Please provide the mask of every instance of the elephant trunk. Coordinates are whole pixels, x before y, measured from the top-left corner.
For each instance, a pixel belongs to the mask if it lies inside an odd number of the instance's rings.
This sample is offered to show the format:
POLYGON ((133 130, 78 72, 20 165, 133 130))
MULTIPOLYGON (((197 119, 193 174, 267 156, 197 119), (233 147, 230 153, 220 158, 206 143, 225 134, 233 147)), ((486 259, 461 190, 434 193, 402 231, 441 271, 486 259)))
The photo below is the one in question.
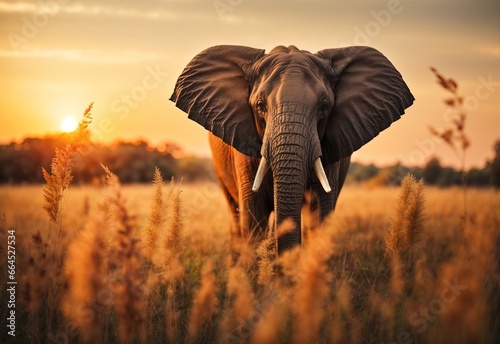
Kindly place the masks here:
POLYGON ((305 173, 299 166, 305 162, 301 159, 293 158, 291 156, 283 154, 281 158, 274 159, 271 165, 273 170, 274 186, 274 193, 275 225, 277 229, 286 219, 290 219, 294 222, 294 227, 286 233, 277 233, 278 237, 278 254, 301 243, 301 210, 305 186, 305 182, 302 177, 305 173))
MULTIPOLYGON (((283 111, 273 117, 273 121, 268 129, 268 134, 263 151, 264 165, 268 162, 273 174, 275 221, 276 228, 287 219, 292 219, 295 225, 291 231, 283 234, 278 233, 278 252, 280 253, 301 243, 301 211, 306 183, 316 161, 321 156, 320 144, 315 123, 312 122, 306 112, 289 112, 283 111)), ((324 174, 323 167, 315 169, 324 174)))

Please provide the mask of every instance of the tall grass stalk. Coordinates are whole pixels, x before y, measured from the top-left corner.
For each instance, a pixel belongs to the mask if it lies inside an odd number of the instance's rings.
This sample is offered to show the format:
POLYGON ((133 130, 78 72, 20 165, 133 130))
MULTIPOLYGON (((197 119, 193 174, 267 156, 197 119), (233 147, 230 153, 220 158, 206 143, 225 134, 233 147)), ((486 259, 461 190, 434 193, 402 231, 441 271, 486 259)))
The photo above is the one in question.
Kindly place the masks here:
POLYGON ((271 283, 274 273, 275 264, 277 253, 276 243, 274 230, 271 228, 268 232, 265 239, 261 241, 256 250, 258 261, 257 284, 264 288, 269 287, 271 283))
POLYGON ((413 175, 408 174, 403 179, 401 186, 400 196, 397 203, 396 214, 393 218, 390 226, 385 235, 386 255, 390 256, 397 255, 401 256, 405 254, 409 255, 409 269, 412 265, 412 254, 416 244, 420 241, 424 226, 424 205, 425 201, 423 196, 424 186, 423 180, 417 181, 413 175))
POLYGON ((114 274, 112 282, 116 299, 115 305, 118 318, 118 332, 121 343, 131 343, 140 340, 144 341, 145 335, 142 331, 145 318, 145 303, 146 297, 144 288, 142 284, 141 272, 143 257, 139 243, 139 239, 134 236, 137 229, 134 216, 131 216, 126 208, 119 181, 117 176, 104 167, 106 174, 108 187, 111 191, 111 208, 113 216, 113 222, 115 226, 112 237, 112 245, 110 254, 112 259, 111 264, 114 270, 114 274))
POLYGON ((72 168, 78 154, 83 154, 86 148, 86 142, 88 138, 88 127, 92 120, 91 113, 93 103, 88 106, 83 115, 83 119, 79 123, 77 128, 71 135, 69 141, 64 148, 60 149, 56 148, 55 156, 52 160, 50 174, 42 167, 42 172, 46 183, 43 190, 45 202, 43 207, 47 213, 52 222, 58 224, 58 229, 61 230, 60 216, 61 210, 61 202, 65 192, 68 188, 72 180, 72 168))
POLYGON ((153 182, 154 192, 147 226, 144 233, 144 255, 153 263, 157 251, 157 247, 156 247, 160 237, 160 232, 165 221, 166 211, 166 206, 164 198, 163 185, 163 178, 157 166, 155 169, 153 182))
POLYGON ((184 216, 182 207, 181 190, 177 190, 173 199, 172 209, 173 207, 172 221, 164 238, 163 247, 163 254, 162 275, 167 287, 167 301, 165 305, 166 309, 166 327, 169 340, 173 341, 180 334, 179 313, 176 300, 177 291, 185 276, 185 269, 181 262, 180 257, 184 249, 185 244, 184 223, 184 216))

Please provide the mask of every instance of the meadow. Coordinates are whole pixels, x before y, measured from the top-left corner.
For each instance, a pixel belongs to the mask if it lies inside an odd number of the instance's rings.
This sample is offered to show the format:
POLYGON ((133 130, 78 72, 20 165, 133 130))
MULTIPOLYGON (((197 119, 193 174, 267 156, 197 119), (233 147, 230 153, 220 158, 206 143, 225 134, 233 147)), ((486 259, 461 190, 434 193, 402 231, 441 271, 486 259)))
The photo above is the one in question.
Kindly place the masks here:
MULTIPOLYGON (((466 196, 466 216, 464 212, 464 194, 461 188, 440 189, 426 186, 408 177, 401 187, 374 187, 347 185, 342 192, 335 212, 324 224, 318 225, 315 213, 304 212, 304 245, 277 258, 273 232, 260 244, 230 241, 228 208, 216 183, 187 184, 180 182, 164 183, 158 172, 153 185, 120 185, 116 177, 108 171, 107 186, 73 186, 66 190, 56 219, 52 222, 44 209, 47 203, 41 186, 0 186, 1 242, 2 259, 6 261, 7 231, 15 229, 15 273, 16 287, 15 338, 6 334, 10 330, 5 324, 8 317, 7 264, 1 263, 2 338, 21 343, 101 343, 217 342, 240 343, 494 343, 500 340, 500 270, 498 266, 500 255, 500 193, 490 189, 468 189, 466 196)), ((276 231, 286 231, 286 222, 276 231)))

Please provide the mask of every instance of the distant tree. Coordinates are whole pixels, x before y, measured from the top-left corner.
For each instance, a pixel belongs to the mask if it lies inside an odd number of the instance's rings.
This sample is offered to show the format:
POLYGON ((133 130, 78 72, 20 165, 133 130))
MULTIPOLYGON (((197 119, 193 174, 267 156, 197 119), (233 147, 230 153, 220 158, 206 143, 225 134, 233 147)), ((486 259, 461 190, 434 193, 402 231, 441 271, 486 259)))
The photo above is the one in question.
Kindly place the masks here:
POLYGON ((491 178, 491 182, 496 189, 500 188, 500 140, 497 140, 494 145, 495 156, 493 160, 489 163, 489 170, 491 178))
POLYGON ((13 183, 11 184, 43 182, 42 167, 46 169, 50 167, 51 161, 56 147, 63 147, 67 141, 67 133, 59 136, 40 138, 27 138, 18 143, 13 142, 0 146, 0 183, 13 183))
POLYGON ((487 186, 491 185, 491 179, 489 171, 487 167, 483 169, 481 169, 473 168, 469 170, 467 174, 468 184, 472 186, 484 187, 487 186))
POLYGON ((462 172, 456 170, 450 167, 444 167, 440 178, 437 182, 436 185, 445 187, 449 186, 458 185, 463 185, 462 182, 463 181, 462 176, 462 172))
POLYGON ((205 158, 189 157, 185 157, 179 160, 179 164, 178 175, 184 180, 189 182, 193 181, 208 180, 212 181, 216 179, 215 178, 213 168, 212 159, 205 158))
POLYGON ((374 177, 379 173, 379 169, 373 164, 367 165, 359 164, 361 163, 352 162, 349 167, 348 176, 348 180, 351 181, 358 182, 365 181, 374 177))
POLYGON ((403 178, 404 177, 402 173, 410 170, 410 169, 401 165, 398 162, 397 164, 383 167, 377 168, 377 172, 374 176, 367 180, 367 185, 371 187, 384 186, 393 186, 400 185, 403 178))
MULTIPOLYGON (((178 174, 178 166, 177 161, 172 154, 181 152, 173 145, 167 145, 159 149, 150 146, 144 141, 136 142, 118 142, 111 145, 91 144, 84 156, 78 156, 73 169, 74 183, 89 183, 103 175, 101 163, 106 166, 119 177, 122 183, 151 182, 155 167, 158 167, 166 180, 178 174)), ((0 184, 43 183, 42 168, 49 169, 55 149, 63 147, 67 141, 67 137, 63 135, 58 136, 39 138, 28 138, 19 143, 12 143, 0 145, 0 184)))
POLYGON ((422 172, 423 176, 424 179, 427 184, 437 184, 441 177, 443 172, 443 169, 440 162, 438 158, 434 157, 432 157, 427 163, 424 168, 422 172))

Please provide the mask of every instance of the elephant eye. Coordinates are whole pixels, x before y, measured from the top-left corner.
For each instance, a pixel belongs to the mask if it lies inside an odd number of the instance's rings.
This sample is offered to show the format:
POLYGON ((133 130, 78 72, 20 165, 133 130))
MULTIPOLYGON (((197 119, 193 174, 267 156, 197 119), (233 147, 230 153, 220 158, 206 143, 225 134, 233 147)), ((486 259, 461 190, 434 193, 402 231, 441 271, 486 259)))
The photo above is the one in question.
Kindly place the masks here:
POLYGON ((326 115, 329 108, 329 104, 327 99, 323 99, 320 104, 319 110, 320 110, 321 115, 326 115))
POLYGON ((266 112, 267 111, 267 107, 265 102, 262 100, 260 100, 257 102, 257 106, 256 106, 259 113, 262 114, 266 112))

